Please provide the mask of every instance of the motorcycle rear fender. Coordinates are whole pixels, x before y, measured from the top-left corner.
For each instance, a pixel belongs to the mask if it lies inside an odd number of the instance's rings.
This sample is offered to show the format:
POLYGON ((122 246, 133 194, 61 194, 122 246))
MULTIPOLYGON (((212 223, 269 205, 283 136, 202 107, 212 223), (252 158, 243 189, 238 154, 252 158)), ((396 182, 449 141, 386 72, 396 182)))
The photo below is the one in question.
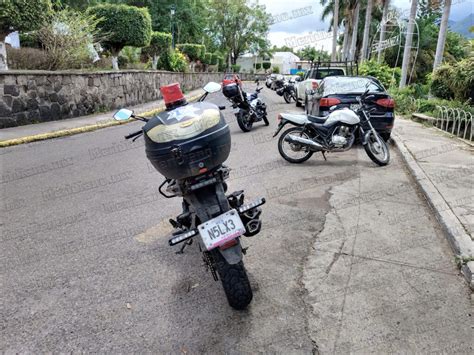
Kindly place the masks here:
POLYGON ((237 264, 241 261, 243 257, 242 252, 242 248, 240 242, 240 240, 238 240, 238 244, 232 247, 223 250, 219 248, 217 249, 221 254, 227 262, 227 263, 232 265, 237 264))
POLYGON ((281 130, 282 130, 285 125, 289 123, 290 122, 284 119, 282 119, 279 124, 277 129, 273 135, 273 137, 277 136, 281 130))

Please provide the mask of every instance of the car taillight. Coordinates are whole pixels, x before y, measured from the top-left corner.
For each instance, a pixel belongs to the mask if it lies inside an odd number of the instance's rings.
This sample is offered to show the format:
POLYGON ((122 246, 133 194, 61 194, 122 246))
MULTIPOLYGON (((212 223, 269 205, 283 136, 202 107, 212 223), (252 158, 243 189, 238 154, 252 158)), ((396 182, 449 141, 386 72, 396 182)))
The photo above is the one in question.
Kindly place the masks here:
POLYGON ((318 88, 319 86, 319 84, 318 83, 314 81, 313 83, 312 81, 312 89, 314 90, 318 88))
POLYGON ((389 98, 384 98, 386 99, 379 99, 375 101, 377 105, 384 107, 390 108, 394 108, 395 106, 395 102, 393 99, 389 98))
POLYGON ((340 104, 341 102, 339 99, 335 98, 322 98, 320 101, 320 106, 327 107, 329 107, 340 104))

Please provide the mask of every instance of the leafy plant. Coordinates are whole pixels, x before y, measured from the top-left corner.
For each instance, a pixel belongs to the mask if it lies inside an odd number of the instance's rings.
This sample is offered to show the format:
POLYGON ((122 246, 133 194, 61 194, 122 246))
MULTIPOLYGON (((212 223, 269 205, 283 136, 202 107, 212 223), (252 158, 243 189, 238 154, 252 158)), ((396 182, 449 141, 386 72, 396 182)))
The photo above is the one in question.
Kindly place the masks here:
POLYGON ((160 56, 158 62, 158 68, 169 71, 180 72, 185 72, 188 67, 188 63, 185 55, 177 49, 175 50, 167 51, 160 56))
POLYGON ((205 54, 203 58, 203 63, 205 64, 209 64, 207 65, 211 64, 212 58, 212 54, 210 53, 205 53, 205 54))
POLYGON ((52 13, 52 5, 50 0, 37 0, 33 1, 29 0, 2 0, 0 3, 0 41, 3 41, 8 33, 15 30, 22 31, 32 31, 40 28, 49 18, 52 13))
POLYGON ((271 62, 263 62, 262 65, 263 69, 268 70, 271 66, 271 62))
POLYGON ((279 74, 280 72, 280 71, 279 67, 276 66, 272 68, 272 72, 276 74, 279 74))
POLYGON ((49 59, 45 51, 35 48, 25 47, 19 48, 15 48, 7 47, 8 57, 7 55, 9 68, 13 69, 32 70, 48 70, 50 66, 49 59))
POLYGON ((255 68, 257 71, 261 69, 262 65, 261 63, 256 63, 255 66, 255 68))
POLYGON ((37 36, 41 44, 49 59, 49 70, 80 68, 85 64, 91 62, 94 37, 97 35, 96 26, 98 22, 93 16, 83 13, 79 13, 66 9, 54 13, 51 17, 51 21, 37 31, 37 36))
POLYGON ((219 57, 220 58, 218 54, 216 53, 212 53, 211 58, 211 63, 209 64, 214 65, 218 65, 219 61, 219 57))
POLYGON ((471 102, 474 101, 474 59, 472 56, 454 64, 446 64, 438 68, 434 73, 432 77, 431 90, 432 94, 438 97, 447 99, 454 98, 461 101, 471 99, 471 102))
POLYGON ((112 56, 112 61, 114 69, 118 69, 117 57, 121 50, 126 46, 143 47, 149 45, 151 38, 151 19, 147 9, 124 5, 106 4, 89 7, 86 14, 95 16, 99 21, 97 25, 101 33, 106 39, 102 42, 103 46, 111 52, 112 56))
POLYGON ((233 72, 236 73, 238 73, 240 70, 241 66, 236 64, 233 64, 231 67, 233 72))
POLYGON ((199 60, 204 60, 204 56, 206 52, 206 49, 204 45, 196 44, 190 44, 186 43, 184 44, 178 44, 176 47, 184 54, 190 59, 188 60, 195 62, 199 60))
POLYGON ((157 69, 158 60, 159 56, 166 52, 170 51, 172 40, 172 35, 168 33, 160 32, 152 32, 151 36, 150 45, 147 47, 143 48, 142 53, 146 55, 152 59, 152 68, 157 69))
POLYGON ((379 63, 375 60, 370 60, 362 63, 359 67, 359 75, 370 76, 374 77, 380 81, 385 88, 390 88, 388 87, 397 85, 396 77, 394 74, 394 70, 384 63, 379 63))

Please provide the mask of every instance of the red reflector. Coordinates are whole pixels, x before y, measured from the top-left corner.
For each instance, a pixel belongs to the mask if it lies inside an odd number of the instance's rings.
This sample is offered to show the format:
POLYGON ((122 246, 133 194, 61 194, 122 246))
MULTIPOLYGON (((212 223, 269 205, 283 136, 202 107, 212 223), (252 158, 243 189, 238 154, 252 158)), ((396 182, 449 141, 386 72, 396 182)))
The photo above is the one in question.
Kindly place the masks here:
POLYGON ((395 106, 395 102, 394 100, 389 98, 384 98, 386 99, 380 99, 376 100, 376 104, 378 104, 380 106, 390 108, 394 108, 395 106))
POLYGON ((320 101, 320 106, 329 107, 336 105, 341 103, 342 102, 338 99, 334 98, 322 98, 320 101))
POLYGON ((319 86, 320 85, 316 82, 312 82, 312 89, 317 89, 319 86))
POLYGON ((238 244, 238 239, 234 239, 232 240, 231 240, 225 243, 219 247, 222 250, 224 250, 229 248, 238 244))
POLYGON ((207 172, 209 170, 206 168, 201 168, 199 171, 200 174, 207 172))

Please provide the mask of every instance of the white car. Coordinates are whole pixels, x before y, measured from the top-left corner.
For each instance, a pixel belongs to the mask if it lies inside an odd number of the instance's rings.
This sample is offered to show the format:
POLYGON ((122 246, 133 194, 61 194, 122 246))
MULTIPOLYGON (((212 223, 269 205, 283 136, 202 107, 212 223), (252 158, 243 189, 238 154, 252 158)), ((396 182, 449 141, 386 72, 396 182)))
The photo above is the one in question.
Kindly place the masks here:
POLYGON ((301 81, 297 82, 295 87, 297 100, 296 101, 296 106, 299 107, 306 104, 307 100, 307 91, 315 90, 319 87, 319 83, 327 76, 346 76, 345 68, 331 67, 316 67, 308 70, 301 81))

